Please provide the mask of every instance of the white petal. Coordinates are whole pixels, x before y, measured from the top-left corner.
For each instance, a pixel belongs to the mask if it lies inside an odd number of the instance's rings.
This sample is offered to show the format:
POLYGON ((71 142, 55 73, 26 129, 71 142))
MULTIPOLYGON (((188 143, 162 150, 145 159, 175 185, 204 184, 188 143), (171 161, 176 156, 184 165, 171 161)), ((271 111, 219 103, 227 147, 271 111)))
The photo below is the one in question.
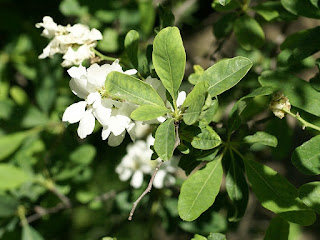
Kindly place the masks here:
POLYGON ((186 92, 184 91, 180 91, 182 92, 179 92, 177 100, 177 106, 180 107, 182 105, 186 98, 186 92))
POLYGON ((87 91, 85 87, 86 81, 83 79, 78 79, 72 78, 69 82, 70 89, 71 89, 74 94, 80 98, 84 99, 88 96, 89 92, 87 91))
POLYGON ((86 103, 85 101, 82 101, 75 103, 69 106, 65 111, 62 118, 62 121, 65 121, 71 123, 75 123, 80 121, 83 117, 85 113, 86 103))
POLYGON ((93 92, 88 95, 86 101, 87 99, 87 103, 91 105, 97 101, 99 102, 98 105, 101 105, 101 95, 97 92, 93 92))
POLYGON ((122 142, 125 136, 125 132, 124 131, 121 135, 115 136, 115 135, 111 133, 108 139, 108 145, 114 147, 119 146, 122 142))
POLYGON ((126 168, 127 169, 123 169, 123 171, 121 173, 120 175, 119 173, 119 177, 121 181, 126 181, 131 177, 132 173, 132 171, 130 171, 130 170, 126 168))
POLYGON ((143 182, 143 173, 141 171, 137 170, 133 175, 130 183, 134 188, 138 188, 141 187, 141 186, 143 182))
POLYGON ((111 132, 108 126, 104 126, 102 132, 102 140, 106 140, 109 136, 111 132))
POLYGON ((153 186, 158 189, 163 188, 164 183, 164 179, 166 175, 166 172, 163 170, 159 170, 156 175, 154 179, 153 186))
POLYGON ((104 67, 101 67, 97 64, 93 64, 87 69, 88 75, 88 81, 92 84, 99 88, 105 85, 105 82, 107 75, 108 70, 104 67))
POLYGON ((135 142, 136 136, 136 124, 133 122, 129 124, 127 128, 127 131, 129 135, 133 142, 134 140, 135 142))
POLYGON ((91 134, 93 132, 95 124, 95 119, 92 113, 92 109, 86 111, 83 117, 80 121, 78 129, 78 131, 77 131, 80 138, 83 139, 87 136, 91 134))
POLYGON ((137 73, 137 70, 135 69, 132 69, 125 71, 124 74, 131 75, 133 75, 137 73))
POLYGON ((101 105, 100 106, 94 109, 94 115, 101 125, 106 126, 104 125, 108 125, 112 110, 111 108, 107 108, 101 105))
POLYGON ((67 71, 70 77, 78 79, 80 79, 83 75, 86 76, 87 72, 86 73, 86 68, 84 66, 80 65, 79 67, 72 67, 67 71))

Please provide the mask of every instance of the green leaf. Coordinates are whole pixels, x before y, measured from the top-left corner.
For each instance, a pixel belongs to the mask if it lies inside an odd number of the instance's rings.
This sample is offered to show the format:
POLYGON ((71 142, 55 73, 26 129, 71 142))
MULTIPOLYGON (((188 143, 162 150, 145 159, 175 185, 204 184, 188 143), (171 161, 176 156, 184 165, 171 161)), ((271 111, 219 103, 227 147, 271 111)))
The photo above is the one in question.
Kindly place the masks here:
POLYGON ((17 105, 25 105, 29 103, 29 98, 27 94, 24 90, 24 89, 18 86, 12 86, 10 89, 10 95, 13 100, 14 100, 17 105))
POLYGON ((210 233, 210 235, 206 238, 209 240, 227 240, 226 236, 224 234, 218 233, 210 233))
POLYGON ((235 159, 233 152, 230 152, 230 159, 229 163, 227 167, 226 180, 226 189, 229 197, 232 201, 234 209, 232 213, 228 218, 228 220, 232 222, 239 221, 243 216, 246 210, 248 202, 248 185, 246 181, 243 173, 242 170, 237 162, 240 159, 235 159))
POLYGON ((225 6, 231 2, 231 0, 219 0, 219 3, 223 6, 225 6))
POLYGON ((26 173, 26 172, 21 169, 9 164, 1 163, 0 166, 0 190, 10 190, 14 189, 18 187, 22 184, 26 182, 31 180, 29 176, 26 173))
POLYGON ((165 7, 160 4, 158 8, 159 9, 160 25, 160 30, 161 30, 167 27, 175 25, 174 24, 174 22, 175 18, 170 9, 165 7))
POLYGON ((193 238, 190 240, 207 240, 207 238, 198 234, 195 234, 193 238))
POLYGON ((314 137, 300 146, 296 148, 292 155, 291 160, 295 167, 300 171, 305 174, 312 175, 316 175, 320 174, 320 135, 314 137))
POLYGON ((163 115, 171 111, 167 108, 162 106, 148 105, 143 105, 132 112, 130 116, 133 120, 140 121, 145 121, 154 119, 163 115))
POLYGON ((289 234, 289 230, 290 226, 288 222, 282 218, 278 216, 276 216, 271 220, 265 236, 264 240, 276 240, 274 239, 281 240, 288 240, 289 234))
POLYGON ((230 13, 228 13, 222 16, 218 21, 214 23, 213 28, 214 35, 219 39, 226 37, 232 32, 234 25, 234 23, 237 17, 237 14, 234 12, 230 13))
POLYGON ((219 192, 222 178, 223 171, 221 163, 221 156, 215 160, 207 163, 205 168, 199 170, 186 180, 184 182, 182 185, 179 197, 178 206, 178 211, 181 218, 186 221, 192 221, 196 219, 214 203, 216 197, 219 192))
POLYGON ((281 0, 281 4, 282 4, 284 8, 293 14, 301 16, 303 16, 311 18, 315 18, 319 19, 320 17, 320 9, 315 7, 310 1, 311 0, 281 0))
POLYGON ((161 30, 157 35, 154 40, 153 47, 153 51, 152 55, 153 63, 156 72, 160 78, 163 84, 170 94, 174 100, 177 98, 177 93, 184 75, 186 59, 186 55, 179 29, 176 27, 168 27, 161 30))
POLYGON ((284 21, 293 20, 297 18, 297 17, 289 12, 285 9, 283 7, 280 2, 276 1, 269 1, 261 3, 260 4, 252 8, 256 11, 256 13, 263 17, 266 21, 272 21, 277 20, 284 21))
POLYGON ((270 87, 263 87, 259 88, 254 90, 254 91, 247 95, 241 98, 233 107, 230 113, 230 116, 228 120, 228 132, 232 132, 240 127, 242 120, 243 117, 246 113, 247 108, 254 99, 256 97, 268 95, 272 94, 274 90, 270 87))
POLYGON ((161 160, 165 161, 170 160, 173 154, 175 142, 175 130, 174 119, 170 118, 171 119, 168 119, 159 126, 156 131, 155 135, 155 139, 154 148, 161 160))
POLYGON ((316 8, 320 8, 320 4, 319 0, 310 0, 311 4, 315 6, 316 8))
POLYGON ((282 50, 278 56, 278 61, 280 65, 286 66, 289 64, 295 64, 300 62, 304 59, 310 56, 319 51, 320 31, 320 27, 304 30, 295 33, 288 36, 284 42, 280 46, 282 50))
POLYGON ((303 202, 309 207, 311 208, 319 214, 320 214, 320 182, 310 182, 303 185, 299 188, 299 196, 302 201, 303 202))
POLYGON ((194 72, 195 73, 190 74, 188 78, 188 80, 191 84, 196 85, 198 81, 198 80, 204 71, 204 69, 199 65, 195 65, 193 66, 194 72))
POLYGON ((240 7, 240 5, 238 1, 230 1, 229 4, 227 4, 224 6, 220 4, 220 0, 214 0, 212 3, 212 9, 213 7, 216 11, 220 12, 224 12, 229 11, 236 9, 240 7))
POLYGON ((140 27, 143 33, 147 36, 150 34, 153 29, 155 20, 156 12, 153 5, 153 1, 151 0, 145 0, 141 1, 138 1, 139 7, 140 23, 140 27))
POLYGON ((191 143, 191 144, 194 148, 199 149, 207 150, 212 149, 220 145, 221 143, 221 139, 217 133, 209 126, 205 126, 207 127, 201 129, 201 133, 200 133, 194 137, 191 143))
POLYGON ((205 82, 201 82, 197 84, 196 85, 193 89, 187 96, 182 106, 180 107, 183 108, 188 107, 183 114, 183 118, 184 122, 188 125, 191 125, 197 121, 200 114, 203 106, 205 102, 206 93, 208 86, 209 85, 205 82))
POLYGON ((130 30, 127 34, 125 38, 124 44, 126 52, 128 56, 130 61, 135 69, 137 69, 139 68, 138 61, 138 52, 139 38, 139 34, 138 32, 134 30, 130 30))
POLYGON ((245 76, 252 66, 252 62, 247 58, 239 56, 234 58, 222 60, 210 67, 203 73, 198 81, 198 85, 201 82, 207 82, 209 85, 208 89, 208 93, 213 97, 222 93, 227 90, 231 88, 235 85, 245 76))
POLYGON ((250 182, 253 190, 258 199, 265 208, 276 213, 288 221, 302 225, 311 225, 315 220, 315 216, 314 212, 305 205, 302 202, 298 197, 298 192, 296 188, 286 179, 280 175, 272 169, 258 162, 247 159, 243 159, 245 164, 245 167, 248 179, 250 182))
POLYGON ((243 138, 244 142, 251 144, 257 143, 272 147, 276 147, 278 143, 277 138, 272 135, 265 132, 259 132, 261 131, 257 132, 253 135, 249 135, 243 138))
POLYGON ((30 135, 31 131, 26 131, 24 132, 17 132, 12 134, 6 135, 0 137, 0 160, 3 160, 17 150, 25 138, 30 135))
POLYGON ((16 213, 19 202, 14 198, 10 196, 1 194, 0 197, 0 217, 7 217, 14 216, 16 213))
POLYGON ((113 97, 122 99, 141 105, 148 105, 165 106, 161 98, 157 93, 152 87, 152 86, 134 77, 115 71, 108 74, 106 82, 106 89, 108 93, 113 97))
POLYGON ((118 50, 119 46, 119 36, 118 31, 112 28, 105 28, 102 35, 104 35, 103 36, 102 40, 99 41, 97 47, 98 49, 103 51, 106 52, 115 52, 118 50))
POLYGON ((320 93, 311 87, 309 83, 299 78, 294 76, 288 72, 275 71, 275 72, 270 71, 266 71, 261 74, 258 80, 262 86, 270 86, 283 92, 293 106, 300 108, 307 112, 315 115, 320 117, 320 107, 319 109, 320 101, 320 93))
POLYGON ((257 21, 247 15, 244 15, 238 18, 237 18, 234 24, 234 32, 238 42, 243 49, 247 50, 251 50, 255 48, 261 48, 264 43, 265 38, 263 30, 257 21))
POLYGON ((22 234, 22 240, 44 240, 44 239, 37 230, 36 230, 32 227, 30 225, 26 224, 27 225, 23 225, 22 234))
POLYGON ((94 146, 87 144, 86 144, 79 146, 77 149, 70 154, 70 160, 75 163, 81 165, 88 165, 92 162, 96 155, 96 149, 94 146))

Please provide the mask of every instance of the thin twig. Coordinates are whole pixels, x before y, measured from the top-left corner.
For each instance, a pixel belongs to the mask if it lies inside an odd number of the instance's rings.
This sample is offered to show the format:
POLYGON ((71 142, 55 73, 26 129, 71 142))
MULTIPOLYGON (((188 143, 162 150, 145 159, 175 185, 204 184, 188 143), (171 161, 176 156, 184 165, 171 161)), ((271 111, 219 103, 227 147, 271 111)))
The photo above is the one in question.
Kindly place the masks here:
MULTIPOLYGON (((134 202, 128 218, 129 221, 131 221, 134 213, 137 206, 144 196, 152 190, 152 188, 155 177, 161 166, 164 161, 161 160, 156 167, 152 175, 148 185, 144 192, 140 195, 138 199, 134 202)), ((179 146, 180 142, 179 134, 178 133, 179 125, 177 122, 175 125, 175 141, 174 150, 179 146)))
POLYGON ((111 198, 115 197, 116 195, 116 191, 113 190, 113 191, 108 192, 96 197, 92 200, 92 202, 97 201, 106 201, 110 199, 111 198))
POLYGON ((66 206, 62 201, 55 206, 51 208, 44 208, 40 206, 36 206, 35 209, 35 211, 36 213, 26 218, 27 222, 30 223, 35 221, 43 217, 43 216, 59 212, 59 211, 70 208, 71 207, 66 206))
POLYGON ((140 195, 140 197, 133 203, 133 207, 132 208, 129 215, 128 220, 131 221, 135 210, 137 206, 141 200, 145 195, 151 191, 154 179, 163 162, 162 160, 160 161, 156 167, 154 172, 153 173, 148 185, 144 192, 140 195))
POLYGON ((56 187, 52 187, 50 188, 49 188, 51 192, 55 194, 62 202, 66 207, 67 208, 71 208, 72 206, 70 199, 66 196, 61 193, 56 187))

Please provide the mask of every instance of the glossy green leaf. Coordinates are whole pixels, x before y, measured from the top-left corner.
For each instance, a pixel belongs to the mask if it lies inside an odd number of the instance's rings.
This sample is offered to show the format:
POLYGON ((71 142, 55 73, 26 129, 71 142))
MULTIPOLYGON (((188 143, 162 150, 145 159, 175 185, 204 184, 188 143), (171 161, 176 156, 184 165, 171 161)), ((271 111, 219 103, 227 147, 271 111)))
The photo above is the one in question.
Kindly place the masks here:
POLYGON ((320 174, 320 135, 314 137, 300 146, 296 148, 292 155, 292 156, 291 160, 295 167, 300 171, 305 174, 312 175, 316 175, 320 174))
POLYGON ((244 159, 247 177, 251 184, 253 190, 258 199, 265 208, 276 213, 288 221, 296 223, 302 225, 311 225, 315 220, 315 216, 314 212, 305 205, 298 197, 298 192, 296 188, 286 179, 280 175, 272 169, 260 163, 248 159, 244 159))
POLYGON ((144 0, 142 1, 138 1, 139 10, 140 20, 140 27, 143 33, 147 36, 152 32, 154 25, 156 14, 155 8, 154 8, 152 0, 144 0))
POLYGON ((7 217, 14 216, 16 213, 19 202, 14 198, 10 196, 1 194, 0 197, 0 218, 3 217, 7 217))
POLYGON ((144 105, 142 106, 141 106, 132 112, 130 116, 133 120, 141 121, 145 121, 154 119, 163 115, 169 112, 171 110, 167 108, 162 106, 150 105, 144 105))
POLYGON ((23 225, 22 232, 22 240, 44 240, 44 239, 40 234, 39 232, 29 225, 27 224, 28 225, 23 225))
POLYGON ((218 21, 214 23, 213 27, 213 31, 216 38, 220 39, 226 37, 233 31, 234 23, 237 17, 237 14, 234 12, 230 13, 228 13, 222 16, 218 21))
POLYGON ((310 0, 311 4, 315 6, 316 8, 320 8, 320 4, 319 0, 310 0))
POLYGON ((96 149, 94 146, 87 144, 86 144, 79 146, 77 149, 70 154, 70 160, 75 163, 81 165, 88 165, 92 162, 96 155, 96 149))
POLYGON ((318 213, 319 215, 320 213, 320 182, 310 182, 303 185, 299 188, 299 196, 302 201, 308 206, 318 213))
POLYGON ((14 189, 18 187, 22 184, 26 182, 31 180, 29 176, 28 176, 26 172, 19 168, 9 164, 1 163, 0 166, 0 190, 10 190, 14 189))
POLYGON ((0 137, 0 160, 3 160, 17 150, 25 138, 30 135, 31 132, 30 131, 27 131, 23 132, 17 132, 12 134, 6 135, 0 137))
POLYGON ((230 0, 219 0, 219 3, 223 6, 224 6, 230 3, 232 1, 230 0))
POLYGON ((238 18, 237 18, 234 24, 234 32, 238 42, 243 49, 247 50, 251 50, 255 48, 261 48, 264 43, 265 38, 263 30, 258 22, 254 19, 247 15, 244 15, 238 18))
POLYGON ((288 222, 282 218, 278 216, 276 216, 271 220, 268 228, 266 232, 264 240, 276 240, 274 239, 281 240, 288 240, 289 234, 289 230, 290 226, 288 222))
POLYGON ((139 38, 139 34, 138 32, 134 30, 130 30, 127 34, 125 38, 124 44, 126 52, 128 56, 130 61, 135 69, 137 69, 139 68, 138 61, 138 54, 139 38))
POLYGON ((281 3, 285 9, 286 9, 293 14, 301 16, 303 16, 311 18, 315 18, 319 19, 320 17, 320 9, 315 7, 310 1, 311 0, 281 0, 281 3))
POLYGON ((200 133, 194 137, 191 143, 192 146, 197 149, 207 150, 212 149, 220 145, 221 143, 221 139, 217 133, 209 126, 205 126, 207 127, 201 129, 201 133, 200 133))
POLYGON ((161 160, 165 161, 170 160, 173 154, 175 142, 175 130, 174 119, 170 118, 171 119, 168 119, 159 126, 156 131, 155 135, 155 139, 154 148, 161 160))
POLYGON ((176 27, 168 27, 161 30, 154 39, 153 48, 152 58, 154 67, 156 72, 160 78, 163 84, 173 98, 176 99, 179 88, 185 72, 186 55, 179 29, 176 27))
POLYGON ((304 30, 292 34, 287 37, 285 41, 281 45, 281 51, 278 57, 278 61, 282 66, 286 66, 289 64, 295 64, 300 62, 304 59, 310 56, 319 51, 320 31, 320 27, 304 30))
POLYGON ((236 159, 232 151, 229 155, 230 159, 227 167, 226 180, 226 189, 229 197, 232 201, 233 209, 234 207, 232 214, 228 218, 230 222, 238 221, 242 218, 246 210, 248 202, 248 185, 245 179, 243 172, 238 163, 236 162, 241 159, 236 159))
POLYGON ((254 91, 247 95, 241 98, 233 107, 230 113, 230 116, 228 122, 228 132, 232 132, 240 127, 242 121, 243 115, 247 114, 246 113, 247 107, 250 106, 251 101, 256 97, 264 96, 272 94, 274 90, 270 87, 263 87, 259 88, 254 90, 254 91))
POLYGON ((195 73, 190 74, 188 78, 188 80, 191 84, 196 85, 198 81, 198 80, 202 74, 203 74, 204 70, 200 65, 195 65, 193 66, 194 72, 195 73))
POLYGON ((178 211, 181 218, 186 221, 192 221, 196 219, 214 203, 216 197, 219 192, 222 178, 223 171, 221 163, 221 157, 218 157, 217 159, 208 163, 205 168, 199 170, 186 180, 184 182, 182 185, 179 197, 178 206, 178 211))
POLYGON ((106 82, 106 90, 112 97, 122 99, 141 105, 150 105, 165 106, 161 98, 157 93, 152 87, 152 86, 136 78, 122 73, 116 72, 112 72, 108 74, 106 82))
POLYGON ((159 9, 160 25, 160 30, 167 27, 175 25, 174 24, 174 22, 175 18, 173 14, 170 9, 165 7, 160 4, 158 8, 159 9))
POLYGON ((240 7, 240 5, 238 1, 231 1, 227 4, 224 6, 220 4, 220 0, 214 0, 212 3, 212 9, 213 7, 216 11, 221 12, 225 12, 230 11, 236 9, 240 7))
POLYGON ((310 84, 303 80, 296 77, 288 72, 280 72, 264 71, 259 78, 259 81, 262 86, 270 86, 283 92, 293 106, 300 108, 307 112, 315 115, 320 117, 320 107, 319 109, 320 101, 320 93, 311 87, 310 84))
POLYGON ((227 90, 231 88, 235 85, 245 76, 252 66, 252 62, 247 58, 239 56, 234 58, 222 60, 210 67, 202 74, 198 82, 207 82, 209 85, 208 89, 208 93, 213 97, 222 93, 227 90))
POLYGON ((193 238, 190 240, 207 240, 207 238, 198 234, 195 234, 193 238))
POLYGON ((208 95, 205 104, 199 117, 199 122, 201 127, 202 126, 209 125, 213 120, 214 117, 218 110, 219 106, 218 99, 212 99, 210 95, 208 95))
POLYGON ((293 20, 297 18, 296 16, 284 9, 280 2, 276 1, 265 1, 267 2, 263 2, 252 8, 256 11, 256 13, 263 17, 266 21, 282 20, 286 21, 287 20, 293 20))
POLYGON ((272 135, 265 132, 259 132, 261 131, 257 132, 253 135, 251 135, 244 137, 243 141, 247 143, 252 144, 257 143, 272 147, 276 147, 278 143, 277 138, 272 135))
POLYGON ((184 122, 188 125, 191 125, 197 121, 200 114, 203 106, 205 102, 206 93, 208 86, 209 85, 205 82, 199 82, 187 96, 186 99, 181 107, 182 108, 187 107, 187 108, 183 114, 183 118, 184 122))
POLYGON ((226 236, 224 234, 218 233, 210 233, 210 235, 206 238, 209 240, 227 240, 226 236))

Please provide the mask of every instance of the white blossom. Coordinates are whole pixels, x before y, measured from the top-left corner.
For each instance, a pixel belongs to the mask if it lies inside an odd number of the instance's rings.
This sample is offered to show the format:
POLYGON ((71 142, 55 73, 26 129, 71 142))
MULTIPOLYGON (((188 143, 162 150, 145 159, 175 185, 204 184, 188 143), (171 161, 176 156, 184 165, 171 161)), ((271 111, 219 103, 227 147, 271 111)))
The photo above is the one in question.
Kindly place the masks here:
POLYGON ((44 29, 41 35, 47 38, 52 39, 49 43, 44 49, 42 54, 38 55, 40 59, 51 57, 57 53, 64 54, 62 66, 64 67, 81 64, 85 59, 93 58, 95 54, 92 49, 96 46, 98 40, 102 40, 102 35, 100 31, 94 28, 90 30, 89 27, 81 24, 76 24, 72 26, 68 25, 67 26, 57 25, 50 16, 45 16, 42 23, 37 23, 36 26, 38 28, 44 28, 44 29))
POLYGON ((113 71, 117 71, 127 74, 135 74, 136 70, 132 69, 124 72, 119 64, 119 60, 117 60, 111 64, 105 64, 101 66, 94 64, 87 69, 81 65, 78 67, 73 67, 68 70, 68 73, 71 77, 69 85, 73 93, 84 100, 73 104, 66 109, 61 120, 71 123, 79 122, 78 133, 79 137, 83 139, 84 138, 92 133, 95 125, 95 120, 96 118, 103 127, 102 134, 103 141, 109 137, 108 144, 112 146, 116 146, 120 144, 125 136, 126 130, 134 140, 135 136, 134 132, 135 124, 129 117, 131 113, 136 107, 136 106, 128 102, 122 102, 111 99, 106 95, 105 88, 105 80, 108 74, 113 71))
MULTIPOLYGON (((152 175, 156 166, 160 160, 150 160, 153 152, 149 147, 154 144, 154 139, 150 134, 145 141, 139 140, 134 143, 129 144, 127 147, 127 154, 123 158, 120 163, 116 168, 116 172, 117 172, 121 181, 128 181, 131 177, 130 185, 136 188, 140 188, 143 182, 144 175, 152 175)), ((177 169, 177 159, 172 158, 171 160, 163 163, 155 178, 152 185, 156 188, 162 188, 165 186, 169 186, 175 183, 175 178, 173 175, 177 169)))

